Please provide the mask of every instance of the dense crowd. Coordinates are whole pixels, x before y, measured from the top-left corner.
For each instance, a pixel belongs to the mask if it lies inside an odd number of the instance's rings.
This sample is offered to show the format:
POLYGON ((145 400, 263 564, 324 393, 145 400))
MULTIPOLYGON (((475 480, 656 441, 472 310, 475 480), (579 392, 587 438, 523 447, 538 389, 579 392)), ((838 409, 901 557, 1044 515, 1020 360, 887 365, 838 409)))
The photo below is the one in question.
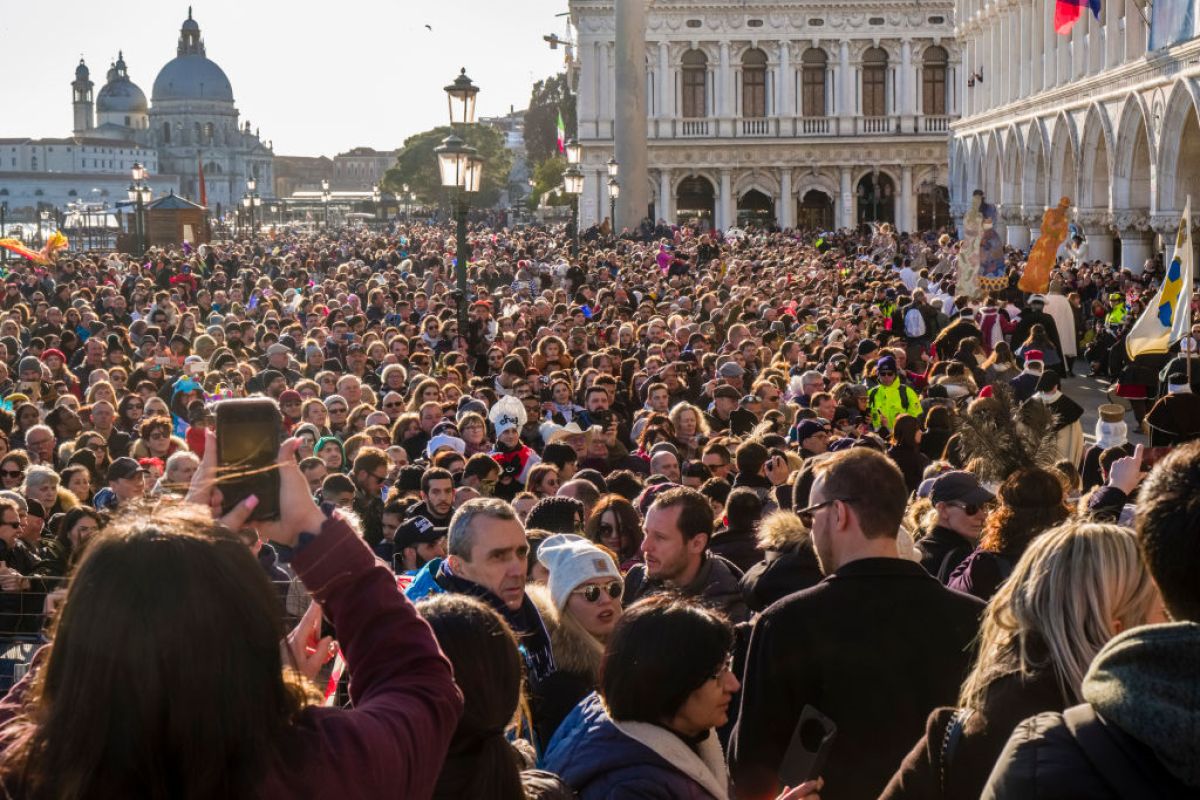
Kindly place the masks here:
POLYGON ((974 297, 956 292, 959 241, 946 232, 705 230, 649 224, 617 238, 600 227, 584 232, 578 258, 561 228, 471 226, 469 254, 456 253, 452 228, 432 221, 306 233, 278 229, 253 239, 153 250, 142 260, 115 253, 61 253, 52 265, 7 261, 0 307, 0 642, 15 682, 0 708, 0 782, 13 797, 56 797, 769 798, 1185 797, 1200 794, 1200 547, 1200 411, 1190 359, 1200 327, 1170 353, 1129 359, 1122 341, 1163 278, 1161 259, 1125 270, 1091 259, 1081 238, 1064 245, 1046 294, 1019 291, 1024 254, 1004 251, 1009 286, 974 297), (225 399, 271 397, 281 413, 280 519, 250 523, 254 495, 221 517, 215 408, 225 399), (469 259, 466 296, 454 284, 457 258, 469 259), (800 720, 824 720, 824 737, 801 736, 800 720))

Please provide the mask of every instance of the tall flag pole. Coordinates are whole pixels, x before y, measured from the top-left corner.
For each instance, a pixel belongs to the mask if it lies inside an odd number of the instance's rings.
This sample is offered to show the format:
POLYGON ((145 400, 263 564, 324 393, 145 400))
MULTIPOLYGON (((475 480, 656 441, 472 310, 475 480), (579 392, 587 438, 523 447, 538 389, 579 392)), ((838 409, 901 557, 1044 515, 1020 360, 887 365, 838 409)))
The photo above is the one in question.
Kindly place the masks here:
POLYGON ((1189 195, 1187 199, 1178 230, 1174 255, 1167 269, 1163 282, 1154 299, 1147 307, 1128 334, 1125 344, 1127 355, 1131 360, 1142 354, 1166 354, 1170 347, 1188 335, 1191 327, 1191 302, 1194 278, 1194 257, 1192 245, 1189 195))
POLYGON ((1084 7, 1089 7, 1098 21, 1100 16, 1101 0, 1055 0, 1055 8, 1054 27, 1056 32, 1061 35, 1069 35, 1074 25, 1082 16, 1084 7))

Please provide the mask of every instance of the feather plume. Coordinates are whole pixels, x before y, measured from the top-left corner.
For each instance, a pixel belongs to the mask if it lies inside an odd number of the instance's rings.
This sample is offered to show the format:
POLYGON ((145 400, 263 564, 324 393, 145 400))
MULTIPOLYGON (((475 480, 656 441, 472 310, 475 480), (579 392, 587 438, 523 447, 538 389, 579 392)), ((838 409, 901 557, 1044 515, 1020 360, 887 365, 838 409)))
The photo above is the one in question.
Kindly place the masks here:
POLYGON ((1049 467, 1055 463, 1057 453, 1053 413, 1042 402, 1029 402, 1018 406, 1010 387, 1002 384, 994 387, 992 398, 974 401, 966 412, 958 417, 957 425, 964 461, 977 460, 979 479, 984 482, 1000 483, 1017 470, 1026 467, 1049 467))

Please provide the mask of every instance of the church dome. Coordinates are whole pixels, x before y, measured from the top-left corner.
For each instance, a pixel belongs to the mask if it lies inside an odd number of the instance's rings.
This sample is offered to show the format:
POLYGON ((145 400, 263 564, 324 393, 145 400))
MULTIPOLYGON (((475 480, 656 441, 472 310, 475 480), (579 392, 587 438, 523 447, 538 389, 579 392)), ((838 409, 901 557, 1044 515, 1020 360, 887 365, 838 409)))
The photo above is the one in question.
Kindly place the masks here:
POLYGON ((234 103, 231 85, 223 70, 215 63, 207 58, 198 23, 192 20, 190 7, 189 16, 181 28, 176 58, 166 64, 155 79, 152 91, 153 102, 180 100, 204 100, 234 103))
POLYGON ((148 109, 147 99, 143 91, 129 79, 122 53, 107 75, 107 83, 100 90, 96 98, 96 108, 98 113, 116 113, 121 114, 146 113, 148 109))

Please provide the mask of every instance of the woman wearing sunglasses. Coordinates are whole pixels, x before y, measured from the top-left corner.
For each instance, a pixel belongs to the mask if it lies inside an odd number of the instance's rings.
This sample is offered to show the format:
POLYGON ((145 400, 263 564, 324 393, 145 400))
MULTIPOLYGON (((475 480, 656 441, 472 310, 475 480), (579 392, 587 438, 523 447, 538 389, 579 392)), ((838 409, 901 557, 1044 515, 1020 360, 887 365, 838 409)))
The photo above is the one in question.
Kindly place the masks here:
POLYGON ((542 746, 548 744, 554 732, 573 707, 599 687, 599 667, 604 648, 614 627, 622 615, 621 597, 623 585, 619 570, 609 553, 580 536, 569 534, 556 534, 545 539, 539 548, 537 558, 550 574, 545 586, 528 586, 527 591, 538 606, 550 635, 558 670, 539 684, 534 727, 542 746))

